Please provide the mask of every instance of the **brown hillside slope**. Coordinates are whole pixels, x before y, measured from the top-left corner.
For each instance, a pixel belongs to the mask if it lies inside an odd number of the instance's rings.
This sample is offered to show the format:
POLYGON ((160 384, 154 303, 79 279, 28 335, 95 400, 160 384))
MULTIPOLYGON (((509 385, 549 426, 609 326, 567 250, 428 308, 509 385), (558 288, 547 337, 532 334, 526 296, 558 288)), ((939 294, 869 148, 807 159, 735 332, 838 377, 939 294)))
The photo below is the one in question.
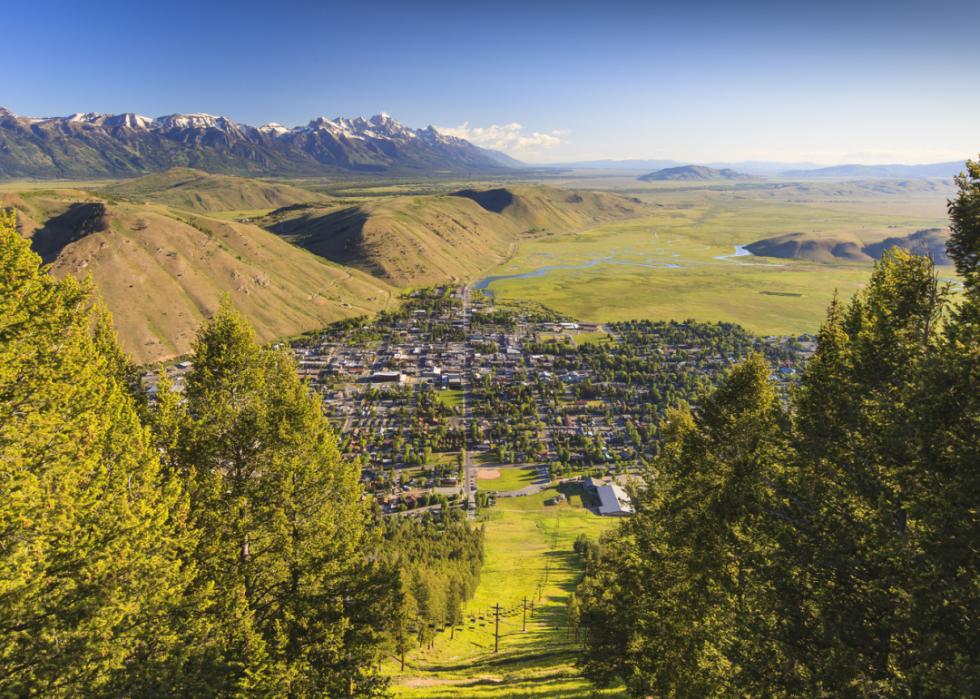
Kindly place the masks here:
MULTIPOLYGON (((250 319, 261 339, 267 341, 313 329, 343 318, 375 312, 390 303, 391 291, 385 284, 357 270, 346 269, 311 254, 256 226, 222 221, 190 214, 175 218, 162 207, 70 200, 62 201, 62 210, 33 231, 25 231, 40 254, 51 262, 53 274, 91 275, 111 311, 124 348, 140 363, 163 360, 187 353, 199 324, 217 307, 223 294, 228 294, 235 305, 250 319)), ((38 198, 23 197, 27 218, 36 218, 40 210, 52 211, 53 198, 38 204, 38 198)))
POLYGON ((513 250, 514 244, 524 238, 580 229, 609 220, 639 215, 646 208, 637 200, 607 193, 575 192, 539 186, 526 186, 479 190, 463 190, 450 195, 393 197, 354 207, 328 209, 317 207, 292 207, 275 212, 261 222, 266 228, 321 256, 338 263, 354 266, 401 287, 472 279, 502 262, 513 250))
POLYGON ((216 175, 189 168, 175 168, 163 172, 117 183, 103 189, 101 193, 107 197, 123 199, 138 203, 149 202, 158 203, 185 210, 204 213, 220 211, 230 211, 274 209, 306 202, 322 204, 329 204, 329 197, 286 184, 226 175, 216 175))

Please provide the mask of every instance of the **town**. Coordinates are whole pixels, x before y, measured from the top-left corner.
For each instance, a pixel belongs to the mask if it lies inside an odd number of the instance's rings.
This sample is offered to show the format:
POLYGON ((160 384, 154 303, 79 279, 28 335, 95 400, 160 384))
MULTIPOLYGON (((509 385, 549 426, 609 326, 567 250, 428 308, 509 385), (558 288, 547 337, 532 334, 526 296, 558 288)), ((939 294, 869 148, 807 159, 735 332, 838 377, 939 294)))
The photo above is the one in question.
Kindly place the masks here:
POLYGON ((812 336, 754 338, 736 325, 640 321, 599 325, 572 321, 531 303, 496 303, 493 297, 466 287, 439 286, 409 292, 397 310, 386 312, 374 320, 354 319, 299 338, 291 344, 301 375, 323 398, 325 411, 338 431, 344 455, 360 461, 365 488, 385 515, 453 505, 472 511, 499 498, 533 494, 556 482, 578 486, 596 514, 621 515, 631 512, 626 485, 657 452, 658 426, 667 408, 684 401, 694 405, 704 390, 712 386, 726 368, 752 352, 762 352, 773 366, 774 376, 784 387, 793 382, 802 363, 816 348, 812 336))
MULTIPOLYGON (((337 430, 342 453, 360 464, 364 488, 383 514, 418 513, 444 507, 462 507, 473 516, 479 507, 492 506, 497 498, 530 495, 556 484, 583 495, 583 502, 598 515, 625 515, 631 512, 627 484, 640 478, 642 466, 656 455, 660 424, 668 408, 685 402, 693 406, 730 366, 754 352, 761 352, 773 367, 773 378, 787 389, 817 345, 814 336, 756 338, 736 325, 724 323, 637 321, 602 324, 577 322, 530 302, 497 303, 492 296, 468 287, 438 286, 405 293, 400 306, 373 319, 355 318, 297 338, 290 343, 301 377, 322 396, 325 413, 337 430)), ((176 391, 192 363, 183 360, 167 368, 176 391)), ((155 373, 143 376, 151 396, 156 392, 155 373)))

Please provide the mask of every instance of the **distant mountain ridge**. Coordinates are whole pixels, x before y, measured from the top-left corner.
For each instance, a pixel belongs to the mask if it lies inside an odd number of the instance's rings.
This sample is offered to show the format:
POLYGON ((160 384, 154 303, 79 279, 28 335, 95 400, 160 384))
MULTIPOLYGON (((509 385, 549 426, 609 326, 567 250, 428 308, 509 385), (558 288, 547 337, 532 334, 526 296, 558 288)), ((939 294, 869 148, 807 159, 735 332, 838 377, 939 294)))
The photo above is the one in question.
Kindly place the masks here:
POLYGON ((695 165, 666 168, 637 177, 641 181, 703 181, 716 179, 739 180, 752 179, 752 176, 728 168, 720 169, 695 165))
POLYGON ((198 113, 174 114, 153 118, 133 113, 116 114, 78 113, 65 117, 36 118, 20 116, 0 107, 0 178, 88 178, 129 177, 183 166, 220 174, 314 176, 343 172, 479 173, 511 170, 520 163, 506 155, 476 146, 465 139, 443 134, 431 126, 413 130, 384 113, 369 118, 316 118, 304 126, 290 128, 274 123, 256 127, 238 123, 226 117, 198 113))
POLYGON ((784 171, 781 176, 790 177, 865 177, 900 178, 951 178, 958 174, 963 168, 963 161, 953 161, 949 162, 916 165, 895 164, 875 165, 846 164, 813 169, 797 169, 784 171))

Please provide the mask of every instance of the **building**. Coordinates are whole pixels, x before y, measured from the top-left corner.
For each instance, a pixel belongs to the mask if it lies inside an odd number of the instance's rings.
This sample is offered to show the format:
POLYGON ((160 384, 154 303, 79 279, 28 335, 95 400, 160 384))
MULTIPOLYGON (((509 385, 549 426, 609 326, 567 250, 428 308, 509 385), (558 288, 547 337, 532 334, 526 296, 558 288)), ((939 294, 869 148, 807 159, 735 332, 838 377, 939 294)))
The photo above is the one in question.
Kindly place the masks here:
POLYGON ((598 510, 600 515, 613 516, 624 516, 633 514, 634 510, 629 497, 623 489, 617 484, 613 483, 608 485, 601 485, 597 487, 596 493, 600 503, 598 510))
POLYGON ((400 383, 404 381, 404 375, 398 371, 377 371, 370 375, 368 381, 372 383, 400 383))

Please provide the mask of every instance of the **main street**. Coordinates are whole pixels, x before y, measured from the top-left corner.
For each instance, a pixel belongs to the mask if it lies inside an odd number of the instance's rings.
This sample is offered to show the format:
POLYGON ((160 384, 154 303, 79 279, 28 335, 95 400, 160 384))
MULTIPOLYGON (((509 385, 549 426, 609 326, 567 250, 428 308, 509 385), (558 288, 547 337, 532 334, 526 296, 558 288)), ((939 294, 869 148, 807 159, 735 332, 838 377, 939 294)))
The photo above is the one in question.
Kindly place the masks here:
POLYGON ((469 519, 476 519, 476 472, 473 466, 472 451, 468 442, 470 432, 469 428, 471 419, 471 400, 473 353, 471 338, 471 288, 468 284, 463 287, 461 291, 466 353, 462 381, 462 414, 464 427, 463 450, 463 494, 465 498, 467 511, 469 519))

